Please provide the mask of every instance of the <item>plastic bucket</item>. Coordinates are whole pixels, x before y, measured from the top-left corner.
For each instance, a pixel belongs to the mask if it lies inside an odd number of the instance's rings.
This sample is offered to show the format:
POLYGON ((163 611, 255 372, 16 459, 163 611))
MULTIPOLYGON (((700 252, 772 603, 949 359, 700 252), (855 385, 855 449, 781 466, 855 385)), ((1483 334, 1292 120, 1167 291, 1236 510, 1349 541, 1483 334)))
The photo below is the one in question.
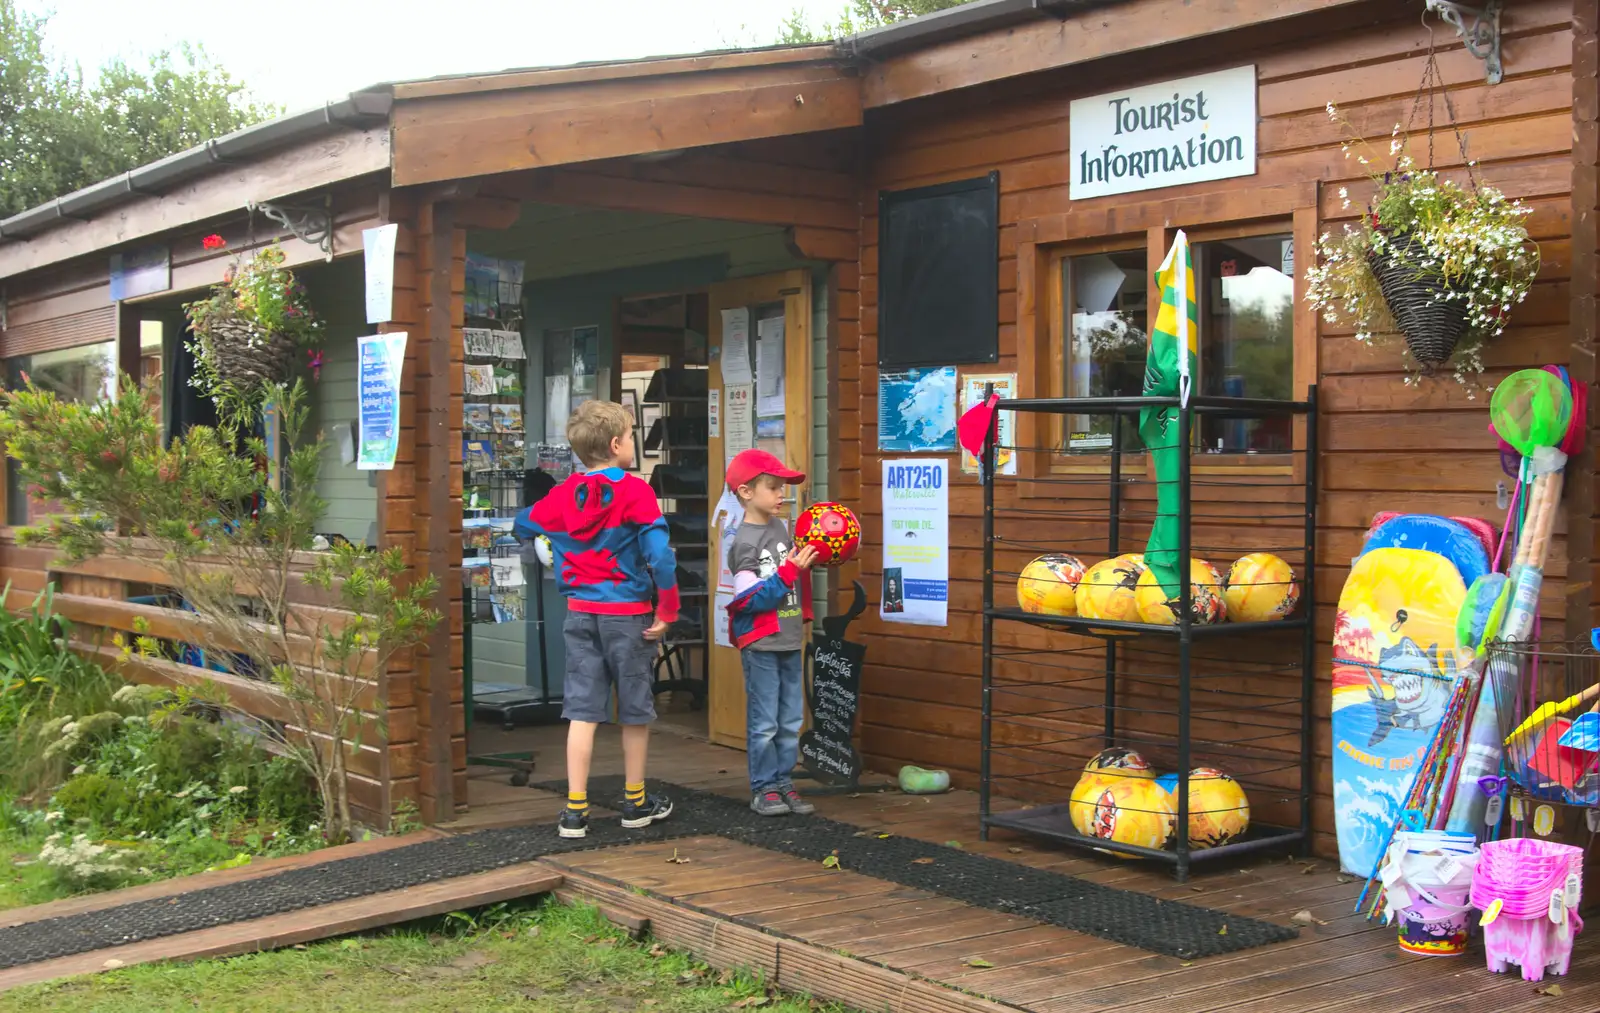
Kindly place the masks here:
POLYGON ((1471 906, 1469 898, 1477 856, 1472 835, 1452 835, 1434 831, 1397 834, 1390 865, 1385 870, 1385 885, 1389 900, 1387 915, 1397 923, 1399 947, 1405 952, 1426 956, 1459 956, 1465 952, 1469 930, 1471 906))
POLYGON ((1567 974, 1573 942, 1584 926, 1576 911, 1581 895, 1583 849, 1536 838, 1514 838, 1485 844, 1474 877, 1470 902, 1485 913, 1484 943, 1487 966, 1492 973, 1504 973, 1514 965, 1520 968, 1524 981, 1540 981, 1546 973, 1567 974), (1568 877, 1574 877, 1575 892, 1566 890, 1568 877), (1558 917, 1563 907, 1567 917, 1558 917))

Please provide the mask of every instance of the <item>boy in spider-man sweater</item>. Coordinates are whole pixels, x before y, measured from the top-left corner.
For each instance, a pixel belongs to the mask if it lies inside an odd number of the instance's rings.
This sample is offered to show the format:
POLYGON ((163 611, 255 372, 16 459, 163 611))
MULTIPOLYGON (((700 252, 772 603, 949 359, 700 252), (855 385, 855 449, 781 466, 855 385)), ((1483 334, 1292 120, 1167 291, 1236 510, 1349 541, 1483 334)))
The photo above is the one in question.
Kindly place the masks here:
POLYGON ((570 477, 519 517, 514 528, 519 538, 548 538, 552 564, 569 611, 563 626, 566 662, 563 715, 570 723, 567 743, 568 803, 558 822, 558 834, 565 838, 585 838, 588 824, 587 783, 597 726, 607 720, 611 690, 616 689, 623 744, 626 788, 621 824, 627 828, 641 828, 671 815, 672 805, 663 795, 647 795, 644 786, 649 724, 654 721, 653 670, 656 644, 680 612, 675 560, 665 521, 650 485, 628 471, 635 459, 632 412, 614 402, 586 401, 568 420, 567 440, 587 470, 570 477))

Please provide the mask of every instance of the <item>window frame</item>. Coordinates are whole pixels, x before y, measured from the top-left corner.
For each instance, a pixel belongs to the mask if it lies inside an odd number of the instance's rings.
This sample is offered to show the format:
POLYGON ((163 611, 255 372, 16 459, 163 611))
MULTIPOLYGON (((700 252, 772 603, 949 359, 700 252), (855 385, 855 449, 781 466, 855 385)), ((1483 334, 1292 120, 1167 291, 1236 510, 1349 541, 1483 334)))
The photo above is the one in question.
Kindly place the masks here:
MULTIPOLYGON (((1062 261, 1071 256, 1136 249, 1142 243, 1152 276, 1178 228, 1185 231, 1191 244, 1270 234, 1291 234, 1298 260, 1294 281, 1291 384, 1294 398, 1304 400, 1319 376, 1318 317, 1306 299, 1306 265, 1313 256, 1320 217, 1320 182, 1247 187, 1187 197, 1128 202, 1110 206, 1100 200, 1090 207, 1018 222, 1018 385, 1020 398, 1066 396, 1062 261)), ((1303 481, 1306 436, 1304 416, 1295 418, 1291 454, 1191 454, 1192 475, 1236 476, 1269 484, 1287 477, 1303 481)), ((1052 454, 1021 454, 1021 478, 1047 479, 1062 475, 1109 474, 1109 454, 1052 454)), ((1018 412, 1017 444, 1024 447, 1058 446, 1061 419, 1018 412)), ((1148 320, 1155 321, 1161 292, 1152 284, 1148 293, 1148 320)), ((1049 483, 1024 483, 1024 495, 1051 496, 1049 483)), ((1145 470, 1153 479, 1153 460, 1139 451, 1145 470)))

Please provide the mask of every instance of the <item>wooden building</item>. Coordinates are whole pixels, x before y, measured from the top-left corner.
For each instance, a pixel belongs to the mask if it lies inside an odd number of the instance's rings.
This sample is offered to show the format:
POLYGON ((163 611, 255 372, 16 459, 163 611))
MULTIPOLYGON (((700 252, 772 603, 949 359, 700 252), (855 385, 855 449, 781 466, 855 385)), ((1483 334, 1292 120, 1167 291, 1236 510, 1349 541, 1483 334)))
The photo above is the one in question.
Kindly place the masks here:
MULTIPOLYGON (((330 530, 406 553, 441 579, 452 623, 376 685, 391 710, 388 742, 363 745, 361 807, 376 819, 410 798, 434 821, 468 805, 462 570, 464 354, 468 251, 523 261, 527 336, 593 324, 608 395, 625 390, 628 300, 680 299, 678 330, 703 328, 710 389, 721 389, 721 310, 743 308, 786 325, 782 452, 812 475, 806 497, 838 499, 859 511, 868 536, 860 558, 825 581, 830 605, 857 578, 877 597, 882 565, 882 472, 878 438, 880 195, 998 174, 995 355, 948 359, 963 373, 1016 372, 1021 397, 1068 394, 1071 352, 1063 349, 1073 258, 1107 257, 1131 276, 1154 272, 1176 228, 1204 244, 1291 251, 1275 271, 1292 296, 1269 381, 1280 397, 1319 390, 1318 629, 1315 826, 1331 845, 1327 686, 1333 605, 1372 515, 1387 509, 1496 519, 1500 464, 1484 407, 1448 378, 1407 385, 1396 349, 1369 349, 1322 323, 1301 298, 1315 237, 1359 215, 1372 189, 1325 108, 1335 102, 1366 135, 1381 139, 1412 117, 1431 45, 1478 178, 1528 202, 1544 266, 1531 296, 1487 353, 1488 383, 1518 368, 1560 362, 1582 383, 1593 380, 1600 192, 1600 5, 1594 0, 1525 0, 1493 6, 1499 28, 1472 48, 1418 0, 978 0, 963 7, 826 45, 447 78, 378 87, 307 115, 260 126, 0 223, 0 354, 15 370, 94 345, 130 373, 163 342, 171 371, 184 298, 219 279, 233 253, 282 237, 331 325, 318 411, 325 423, 352 417, 363 228, 399 225, 392 330, 408 332, 399 459, 372 482, 329 462, 330 530), (1143 171, 1152 184, 1175 169, 1073 150, 1072 101, 1242 69, 1255 116, 1251 171, 1074 198, 1072 187, 1143 171), (164 249, 170 277, 144 294, 113 300, 112 257, 164 249), (229 240, 222 252, 201 249, 210 232, 229 240)), ((981 486, 952 465, 949 623, 939 628, 861 620, 853 634, 868 645, 858 744, 870 767, 939 766, 969 786, 979 772, 981 486)), ((1594 468, 1588 452, 1574 460, 1541 608, 1545 632, 1593 625, 1594 468)), ((123 598, 139 574, 111 563, 68 573, 4 538, 0 560, 16 608, 52 578, 73 594, 62 608, 91 626, 130 621, 95 598, 123 598)), ((710 648, 709 737, 742 743, 742 689, 730 649, 710 648)), ((516 672, 531 649, 522 631, 473 631, 479 672, 516 672)), ((1285 462, 1231 443, 1198 465, 1273 483, 1285 462)), ((1458 179, 1466 166, 1439 102, 1433 161, 1458 179)), ((709 437, 705 508, 717 501, 724 436, 709 437)), ((1183 160, 1220 162, 1246 153, 1213 139, 1183 160)), ((529 376, 529 440, 548 408, 529 376)), ((1209 536, 1249 549, 1247 530, 1209 536)), ((189 678, 177 665, 147 677, 189 678)))

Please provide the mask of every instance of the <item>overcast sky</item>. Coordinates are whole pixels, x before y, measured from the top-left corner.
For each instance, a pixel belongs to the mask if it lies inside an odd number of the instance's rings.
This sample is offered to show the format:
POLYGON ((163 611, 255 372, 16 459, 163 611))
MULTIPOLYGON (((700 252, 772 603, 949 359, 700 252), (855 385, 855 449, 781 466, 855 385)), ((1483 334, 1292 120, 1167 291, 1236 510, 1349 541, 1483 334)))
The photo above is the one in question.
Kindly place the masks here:
POLYGON ((19 7, 35 13, 53 10, 47 39, 54 56, 78 63, 89 76, 113 55, 142 63, 147 54, 186 41, 197 42, 261 97, 297 111, 375 83, 439 75, 691 52, 772 42, 785 15, 796 6, 808 9, 814 22, 833 19, 846 0, 401 0, 271 0, 224 4, 211 0, 171 0, 131 5, 122 0, 20 0, 19 7))

